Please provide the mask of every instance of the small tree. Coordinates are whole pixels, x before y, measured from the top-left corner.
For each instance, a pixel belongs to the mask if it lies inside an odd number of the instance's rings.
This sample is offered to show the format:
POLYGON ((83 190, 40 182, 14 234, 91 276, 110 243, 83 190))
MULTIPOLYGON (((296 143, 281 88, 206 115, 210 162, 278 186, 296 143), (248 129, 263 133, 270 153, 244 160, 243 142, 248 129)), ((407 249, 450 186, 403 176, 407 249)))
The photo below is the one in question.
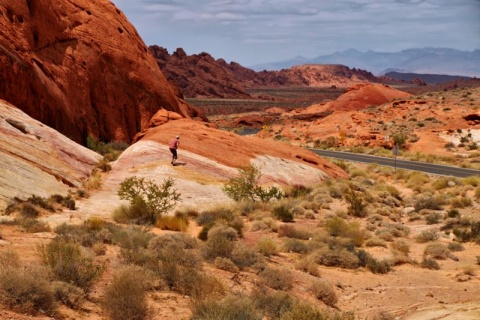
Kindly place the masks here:
POLYGON ((173 188, 174 184, 174 180, 170 177, 164 180, 161 185, 157 185, 153 180, 149 180, 134 176, 124 180, 120 185, 120 188, 117 194, 121 199, 130 201, 130 206, 139 206, 145 208, 146 212, 145 213, 150 223, 154 224, 157 217, 158 217, 172 209, 180 199, 180 194, 173 188))
POLYGON ((403 132, 397 132, 392 135, 392 138, 396 146, 397 144, 399 148, 402 148, 405 144, 407 140, 407 135, 403 132))
POLYGON ((253 201, 259 200, 265 203, 274 198, 279 199, 283 197, 283 194, 281 190, 275 186, 265 189, 258 185, 261 176, 261 172, 254 164, 239 168, 239 176, 232 178, 224 185, 223 190, 227 195, 235 201, 240 201, 246 199, 253 201))

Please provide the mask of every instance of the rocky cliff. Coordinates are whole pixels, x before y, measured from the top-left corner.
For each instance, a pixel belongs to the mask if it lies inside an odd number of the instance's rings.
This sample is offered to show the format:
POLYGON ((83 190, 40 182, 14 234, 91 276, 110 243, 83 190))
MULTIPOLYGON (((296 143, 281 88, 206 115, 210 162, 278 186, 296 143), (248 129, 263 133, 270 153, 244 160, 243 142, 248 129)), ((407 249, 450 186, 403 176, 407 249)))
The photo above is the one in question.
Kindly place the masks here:
POLYGON ((150 49, 163 72, 170 81, 177 83, 184 96, 191 98, 199 97, 222 98, 250 98, 248 88, 271 87, 328 87, 332 86, 347 87, 357 83, 368 82, 379 82, 379 79, 369 72, 340 65, 303 65, 277 71, 263 71, 259 72, 246 68, 235 62, 228 63, 222 59, 215 59, 207 53, 188 55, 180 48, 170 55, 166 49, 158 46, 151 46, 150 49))
POLYGON ((159 69, 154 59, 132 25, 128 21, 124 14, 109 0, 84 1, 80 0, 25 0, 7 1, 1 0, 0 5, 0 98, 7 100, 34 118, 59 131, 78 142, 83 142, 89 133, 105 141, 116 140, 130 141, 136 133, 147 126, 152 115, 161 108, 174 111, 188 118, 203 117, 199 112, 180 99, 159 69))

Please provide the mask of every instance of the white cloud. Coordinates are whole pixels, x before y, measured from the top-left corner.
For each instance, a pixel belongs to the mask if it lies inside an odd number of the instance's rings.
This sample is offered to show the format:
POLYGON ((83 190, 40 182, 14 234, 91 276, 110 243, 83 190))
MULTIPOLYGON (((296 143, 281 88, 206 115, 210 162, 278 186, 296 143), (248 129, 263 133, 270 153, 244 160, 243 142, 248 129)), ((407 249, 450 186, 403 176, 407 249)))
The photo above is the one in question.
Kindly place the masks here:
POLYGON ((216 57, 236 61, 244 65, 284 59, 299 55, 312 57, 350 48, 355 48, 360 50, 393 51, 424 46, 449 47, 465 50, 480 48, 480 0, 324 0, 320 1, 300 0, 115 0, 116 5, 122 9, 147 44, 158 44, 172 51, 179 47, 184 48, 187 53, 209 52, 216 57))

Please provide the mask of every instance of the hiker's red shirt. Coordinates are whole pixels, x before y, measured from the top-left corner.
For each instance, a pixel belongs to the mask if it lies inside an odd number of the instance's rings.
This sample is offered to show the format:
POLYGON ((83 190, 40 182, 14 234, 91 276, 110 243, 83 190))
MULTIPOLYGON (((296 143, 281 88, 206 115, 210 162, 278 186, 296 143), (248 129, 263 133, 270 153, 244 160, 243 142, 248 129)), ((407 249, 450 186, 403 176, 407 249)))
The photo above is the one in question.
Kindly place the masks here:
POLYGON ((180 143, 180 141, 179 140, 175 138, 176 139, 171 140, 169 144, 169 148, 172 149, 177 149, 180 143))

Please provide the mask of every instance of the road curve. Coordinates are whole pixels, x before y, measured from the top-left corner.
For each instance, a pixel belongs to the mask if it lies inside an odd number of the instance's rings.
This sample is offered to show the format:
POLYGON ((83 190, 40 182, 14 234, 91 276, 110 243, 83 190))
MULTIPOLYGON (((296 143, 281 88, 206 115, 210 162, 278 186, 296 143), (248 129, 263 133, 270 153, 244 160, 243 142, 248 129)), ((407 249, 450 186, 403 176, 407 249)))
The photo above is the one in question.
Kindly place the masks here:
POLYGON ((404 169, 424 172, 439 175, 459 177, 466 177, 475 175, 480 176, 480 170, 469 169, 457 167, 442 165, 406 160, 404 160, 374 156, 362 154, 348 153, 350 152, 330 151, 308 148, 312 151, 324 157, 334 158, 366 163, 372 163, 404 169))

